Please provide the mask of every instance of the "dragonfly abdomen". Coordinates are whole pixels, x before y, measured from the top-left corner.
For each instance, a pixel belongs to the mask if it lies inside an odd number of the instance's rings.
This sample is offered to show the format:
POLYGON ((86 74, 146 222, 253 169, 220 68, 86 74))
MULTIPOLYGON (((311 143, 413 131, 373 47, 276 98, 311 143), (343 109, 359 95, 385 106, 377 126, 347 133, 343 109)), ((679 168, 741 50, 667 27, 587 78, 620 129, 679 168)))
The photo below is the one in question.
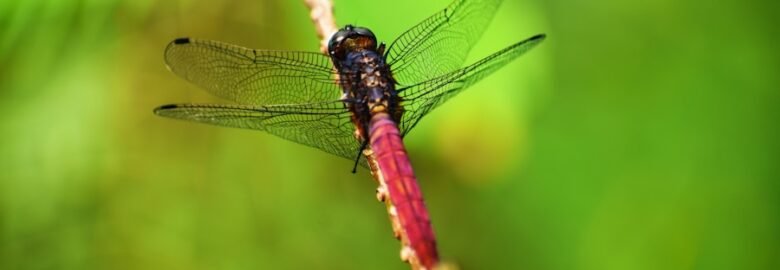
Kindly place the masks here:
POLYGON ((395 214, 400 222, 401 229, 397 231, 405 248, 401 251, 406 261, 417 261, 431 270, 438 262, 438 256, 435 239, 428 212, 406 151, 402 141, 400 133, 396 124, 387 113, 375 113, 371 118, 369 135, 371 148, 375 155, 376 161, 386 185, 386 189, 395 211, 390 211, 391 215, 395 214))

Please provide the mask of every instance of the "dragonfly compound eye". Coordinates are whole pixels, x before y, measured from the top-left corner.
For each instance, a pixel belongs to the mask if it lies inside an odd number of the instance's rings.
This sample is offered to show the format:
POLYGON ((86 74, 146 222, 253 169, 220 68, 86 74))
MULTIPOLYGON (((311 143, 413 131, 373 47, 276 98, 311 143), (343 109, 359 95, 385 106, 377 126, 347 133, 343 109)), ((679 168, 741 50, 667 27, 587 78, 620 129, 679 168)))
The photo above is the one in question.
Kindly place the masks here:
POLYGON ((377 42, 375 36, 373 32, 367 28, 361 27, 354 27, 353 32, 354 34, 350 37, 353 37, 358 45, 358 47, 366 49, 375 50, 377 42))
POLYGON ((330 55, 333 56, 339 55, 343 50, 343 48, 342 44, 344 41, 348 36, 350 31, 346 30, 347 29, 342 29, 334 34, 329 41, 328 46, 328 50, 330 55))
POLYGON ((332 36, 329 42, 328 47, 329 54, 333 57, 340 59, 345 57, 345 52, 363 49, 370 50, 376 50, 376 39, 372 31, 366 28, 360 27, 354 27, 351 25, 347 25, 332 36))
POLYGON ((367 28, 361 27, 354 27, 353 29, 354 33, 360 36, 369 38, 373 40, 376 40, 375 36, 373 32, 367 28))

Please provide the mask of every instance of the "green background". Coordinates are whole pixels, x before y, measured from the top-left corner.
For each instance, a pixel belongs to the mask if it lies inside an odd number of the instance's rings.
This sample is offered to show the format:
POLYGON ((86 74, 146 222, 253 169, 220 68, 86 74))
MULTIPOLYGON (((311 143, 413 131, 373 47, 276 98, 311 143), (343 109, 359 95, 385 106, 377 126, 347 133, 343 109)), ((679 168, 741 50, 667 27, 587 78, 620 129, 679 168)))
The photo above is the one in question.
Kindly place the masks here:
MULTIPOLYGON (((548 39, 535 49, 427 116, 406 140, 429 207, 443 257, 469 269, 780 269, 778 90, 780 86, 780 37, 777 1, 571 1, 513 0, 505 2, 470 57, 472 61, 536 33, 548 33, 548 39)), ((318 41, 302 1, 53 1, 0 0, 0 269, 404 269, 383 205, 374 198, 375 183, 365 170, 350 175, 351 162, 259 132, 222 128, 161 118, 151 114, 155 106, 175 102, 222 102, 166 70, 161 56, 166 43, 180 35, 217 40, 257 48, 317 51, 318 41)), ((446 6, 449 0, 336 1, 337 21, 371 27, 382 41, 390 41, 408 27, 446 6)))

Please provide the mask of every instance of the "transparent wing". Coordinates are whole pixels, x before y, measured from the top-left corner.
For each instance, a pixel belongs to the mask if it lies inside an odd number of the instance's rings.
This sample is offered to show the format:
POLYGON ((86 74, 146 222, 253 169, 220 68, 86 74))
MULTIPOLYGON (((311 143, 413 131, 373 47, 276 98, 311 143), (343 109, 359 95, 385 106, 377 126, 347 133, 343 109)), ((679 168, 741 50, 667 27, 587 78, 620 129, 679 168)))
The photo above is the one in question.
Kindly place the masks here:
POLYGON ((545 35, 538 35, 510 46, 471 65, 451 72, 430 80, 399 89, 398 92, 402 99, 401 104, 404 110, 400 125, 399 124, 402 135, 406 135, 426 114, 449 99, 526 52, 544 40, 545 35))
POLYGON ((166 105, 156 108, 154 112, 161 116, 229 127, 260 130, 294 142, 320 149, 326 152, 352 160, 357 157, 360 145, 353 135, 355 128, 351 120, 350 112, 346 109, 341 101, 308 104, 260 106, 201 104, 178 104, 166 105))
POLYGON ((409 85, 438 77, 462 67, 469 52, 487 27, 502 0, 454 0, 448 7, 425 20, 405 32, 388 47, 386 55, 389 64, 392 68, 394 76, 400 86, 409 85))
POLYGON ((331 61, 326 55, 312 52, 276 51, 249 49, 220 42, 187 38, 173 40, 166 48, 164 57, 167 65, 172 72, 215 95, 242 104, 255 105, 313 103, 340 99, 341 91, 334 79, 331 61))

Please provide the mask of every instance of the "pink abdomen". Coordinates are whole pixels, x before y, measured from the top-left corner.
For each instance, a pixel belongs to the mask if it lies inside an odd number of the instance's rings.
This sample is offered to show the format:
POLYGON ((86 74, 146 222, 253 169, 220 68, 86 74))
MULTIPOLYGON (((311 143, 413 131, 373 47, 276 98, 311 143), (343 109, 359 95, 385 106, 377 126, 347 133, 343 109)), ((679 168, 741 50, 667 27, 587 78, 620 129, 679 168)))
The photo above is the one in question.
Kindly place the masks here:
POLYGON ((377 113, 372 118, 369 131, 371 148, 374 153, 377 164, 379 168, 379 172, 384 180, 391 203, 394 207, 401 227, 401 241, 415 252, 411 255, 427 268, 431 270, 438 261, 438 256, 434 234, 430 223, 430 219, 419 187, 397 126, 386 113, 377 113))

